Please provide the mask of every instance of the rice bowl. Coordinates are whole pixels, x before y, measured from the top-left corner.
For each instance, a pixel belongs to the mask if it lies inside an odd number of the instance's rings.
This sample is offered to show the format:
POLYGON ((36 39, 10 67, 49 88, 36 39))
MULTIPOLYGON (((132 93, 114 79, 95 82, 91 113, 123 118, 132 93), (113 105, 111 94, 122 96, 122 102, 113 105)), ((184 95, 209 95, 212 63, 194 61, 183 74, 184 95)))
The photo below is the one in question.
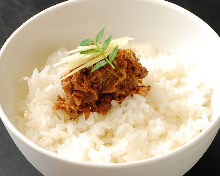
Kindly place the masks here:
POLYGON ((120 10, 125 7, 123 1, 103 1, 95 0, 91 3, 88 1, 69 1, 50 8, 29 20, 16 31, 7 41, 1 50, 0 79, 3 83, 0 87, 1 103, 0 112, 1 118, 6 127, 16 144, 28 160, 41 172, 45 175, 51 175, 55 176, 64 175, 68 176, 73 174, 80 175, 112 175, 128 176, 135 175, 155 175, 159 176, 182 175, 188 171, 199 159, 206 150, 215 136, 219 128, 219 112, 218 108, 219 102, 219 84, 218 79, 219 71, 217 61, 219 57, 219 38, 215 32, 206 24, 201 20, 187 11, 173 4, 163 1, 153 1, 149 0, 143 1, 129 0, 127 8, 122 11, 120 10), (88 26, 90 26, 90 33, 97 31, 100 27, 105 26, 117 36, 123 35, 125 33, 136 38, 138 42, 150 42, 157 48, 166 50, 175 55, 188 55, 190 59, 201 65, 204 64, 206 70, 213 81, 213 93, 211 105, 212 109, 212 115, 208 119, 210 124, 202 132, 184 145, 162 156, 158 156, 144 160, 125 163, 110 164, 70 160, 57 155, 42 148, 32 142, 15 128, 14 122, 16 114, 15 109, 18 99, 24 98, 27 93, 24 88, 25 83, 18 80, 25 75, 31 75, 34 68, 44 65, 46 58, 51 52, 63 47, 70 49, 74 45, 73 40, 78 42, 84 37, 88 26), (86 10, 90 15, 86 17, 76 15, 81 11, 86 10), (91 20, 96 26, 91 27, 91 20), (104 19, 108 19, 108 23, 104 23, 104 19), (117 27, 123 20, 123 25, 117 27), (5 73, 7 73, 7 79, 5 79, 5 73), (126 21, 127 17, 132 20, 126 21), (97 7, 102 7, 98 11, 97 7), (137 10, 133 11, 134 6, 137 10))

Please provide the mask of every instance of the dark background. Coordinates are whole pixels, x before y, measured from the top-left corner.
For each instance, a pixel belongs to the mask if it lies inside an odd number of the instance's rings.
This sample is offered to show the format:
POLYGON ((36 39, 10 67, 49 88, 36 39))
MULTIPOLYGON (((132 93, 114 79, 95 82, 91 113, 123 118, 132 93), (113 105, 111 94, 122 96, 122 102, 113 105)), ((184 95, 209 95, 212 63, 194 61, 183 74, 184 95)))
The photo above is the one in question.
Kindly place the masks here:
MULTIPOLYGON (((37 13, 55 4, 62 2, 62 0, 0 0, 0 48, 15 29, 19 27, 25 21, 37 13)), ((24 157, 17 148, 9 136, 6 130, 1 121, 0 122, 0 176, 42 176, 24 157)), ((169 1, 179 5, 192 12, 201 18, 206 22, 220 35, 220 0, 169 0, 169 1)), ((212 176, 220 176, 220 131, 208 150, 200 160, 185 176, 196 176, 198 175, 203 176, 207 175, 212 176)))

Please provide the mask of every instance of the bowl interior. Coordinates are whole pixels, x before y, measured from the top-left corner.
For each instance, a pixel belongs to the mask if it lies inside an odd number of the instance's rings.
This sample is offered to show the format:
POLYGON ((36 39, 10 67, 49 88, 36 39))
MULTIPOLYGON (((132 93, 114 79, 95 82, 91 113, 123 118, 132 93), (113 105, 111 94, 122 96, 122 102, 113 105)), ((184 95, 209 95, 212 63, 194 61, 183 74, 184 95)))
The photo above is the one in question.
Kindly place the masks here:
POLYGON ((191 60, 202 65, 214 82, 214 94, 212 102, 212 106, 214 107, 213 120, 217 119, 220 113, 217 107, 220 103, 219 95, 220 89, 219 81, 218 77, 220 70, 218 66, 220 55, 219 51, 220 47, 219 37, 211 28, 196 17, 180 8, 174 5, 167 3, 162 4, 154 0, 127 0, 125 9, 125 1, 121 0, 96 0, 90 1, 85 0, 81 1, 76 1, 68 2, 41 13, 34 17, 19 28, 9 39, 2 49, 0 61, 0 104, 4 112, 11 121, 16 113, 16 104, 19 99, 24 97, 27 92, 27 87, 20 79, 24 76, 29 76, 36 67, 40 69, 48 55, 59 48, 74 48, 79 42, 87 37, 94 36, 102 27, 106 27, 106 33, 111 34, 116 38, 126 36, 134 37, 136 42, 150 43, 159 49, 166 50, 174 54, 179 55, 184 59, 191 60))

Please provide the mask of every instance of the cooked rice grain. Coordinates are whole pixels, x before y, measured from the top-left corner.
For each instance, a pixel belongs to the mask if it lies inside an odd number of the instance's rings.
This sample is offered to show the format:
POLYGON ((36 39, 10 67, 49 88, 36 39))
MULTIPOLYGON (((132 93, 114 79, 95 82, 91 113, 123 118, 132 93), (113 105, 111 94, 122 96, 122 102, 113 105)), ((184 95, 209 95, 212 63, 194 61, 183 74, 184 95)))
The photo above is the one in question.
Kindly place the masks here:
POLYGON ((17 117, 16 122, 18 129, 31 140, 38 145, 63 157, 75 160, 89 161, 103 163, 113 163, 126 162, 145 159, 165 154, 186 143, 207 127, 210 123, 210 117, 212 112, 210 106, 210 101, 212 94, 212 86, 203 73, 197 67, 186 65, 178 60, 178 58, 172 55, 159 53, 147 45, 137 47, 138 52, 143 56, 141 59, 142 64, 146 66, 149 71, 149 75, 144 79, 143 83, 147 85, 150 84, 152 88, 148 96, 144 97, 137 95, 131 97, 127 97, 122 104, 112 101, 113 108, 104 116, 96 113, 91 113, 91 116, 86 122, 83 115, 76 121, 67 120, 68 116, 61 111, 54 111, 54 104, 58 95, 63 93, 57 73, 63 68, 53 68, 53 64, 63 57, 67 55, 66 49, 61 49, 49 56, 45 67, 40 73, 36 68, 33 72, 32 76, 27 80, 29 89, 29 92, 26 99, 20 104, 19 113, 24 115, 17 117), (146 49, 147 53, 143 53, 146 49))

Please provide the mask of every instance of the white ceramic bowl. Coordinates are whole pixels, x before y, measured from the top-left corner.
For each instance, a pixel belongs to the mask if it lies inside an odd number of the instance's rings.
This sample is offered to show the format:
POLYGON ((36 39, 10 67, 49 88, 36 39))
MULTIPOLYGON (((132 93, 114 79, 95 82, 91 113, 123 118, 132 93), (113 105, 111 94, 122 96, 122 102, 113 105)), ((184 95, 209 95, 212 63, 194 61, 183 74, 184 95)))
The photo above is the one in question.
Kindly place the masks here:
POLYGON ((105 176, 109 175, 122 176, 142 175, 159 176, 171 176, 182 175, 188 171, 199 159, 207 149, 218 131, 220 122, 219 113, 217 106, 220 105, 219 92, 219 79, 216 75, 220 75, 218 67, 218 63, 220 56, 220 41, 218 35, 205 23, 197 17, 189 12, 173 4, 163 1, 149 0, 75 0, 62 3, 52 7, 40 13, 29 20, 25 23, 16 31, 12 35, 1 49, 0 62, 0 115, 10 135, 18 147, 28 160, 41 172, 47 176, 58 176, 62 175, 66 176, 75 175, 105 176), (128 36, 135 37, 137 42, 149 42, 159 48, 166 49, 175 54, 192 58, 198 63, 205 65, 206 70, 214 81, 214 92, 212 104, 213 109, 212 122, 210 126, 197 137, 187 144, 164 156, 146 160, 121 164, 111 164, 107 165, 84 162, 73 162, 62 158, 39 147, 33 143, 17 130, 13 124, 13 119, 16 114, 16 104, 19 99, 24 97, 26 89, 23 84, 19 81, 22 76, 26 75, 30 75, 33 69, 43 64, 47 56, 53 51, 61 47, 71 48, 84 38, 93 35, 104 26, 115 37, 128 36))

